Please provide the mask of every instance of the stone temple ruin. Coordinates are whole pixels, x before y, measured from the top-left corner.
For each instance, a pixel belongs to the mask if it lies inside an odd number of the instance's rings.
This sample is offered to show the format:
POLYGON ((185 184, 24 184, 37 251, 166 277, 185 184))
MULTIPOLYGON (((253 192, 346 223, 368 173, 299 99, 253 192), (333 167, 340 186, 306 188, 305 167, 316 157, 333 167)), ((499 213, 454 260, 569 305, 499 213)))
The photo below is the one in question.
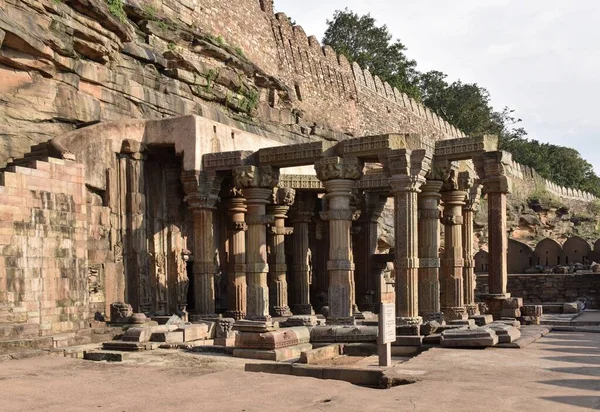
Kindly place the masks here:
MULTIPOLYGON (((452 329, 465 325, 442 339, 448 345, 497 344, 494 329, 470 330, 467 326, 509 318, 509 325, 521 316, 522 300, 507 293, 506 197, 511 185, 506 170, 511 165, 510 154, 498 150, 495 136, 454 138, 435 141, 413 134, 391 134, 332 141, 291 142, 265 130, 246 131, 202 117, 188 116, 158 121, 136 121, 93 126, 53 139, 3 171, 1 203, 5 214, 4 263, 9 280, 21 283, 6 294, 15 320, 3 329, 13 335, 32 336, 84 329, 92 319, 131 324, 146 324, 146 315, 160 319, 174 314, 206 326, 162 326, 157 329, 130 329, 120 342, 108 342, 105 348, 143 348, 154 332, 162 342, 184 342, 184 335, 208 337, 207 323, 216 322, 221 343, 241 349, 276 349, 329 339, 338 327, 345 331, 340 340, 377 339, 377 328, 354 325, 368 313, 377 313, 381 302, 396 302, 397 346, 421 346, 423 322, 452 329), (473 211, 484 189, 487 196, 489 227, 489 292, 476 302, 473 251, 473 211), (377 219, 389 197, 393 199, 396 245, 390 254, 377 253, 377 219), (316 325, 315 309, 325 314, 324 331, 301 328, 316 325), (439 254, 441 224, 444 230, 443 253, 439 254), (394 275, 384 270, 391 261, 394 275)), ((540 309, 533 307, 532 316, 541 316, 540 309)))
MULTIPOLYGON (((450 347, 515 345, 520 335, 518 324, 539 324, 543 303, 583 297, 582 285, 570 296, 532 296, 540 284, 517 278, 512 284, 508 274, 525 266, 553 266, 552 259, 594 257, 582 247, 541 242, 534 252, 507 239, 507 199, 516 180, 520 190, 533 191, 540 184, 551 193, 571 201, 590 202, 594 196, 547 182, 500 150, 494 136, 467 137, 430 110, 306 34, 282 13, 275 14, 271 0, 239 0, 234 11, 230 1, 154 1, 152 10, 128 0, 125 19, 118 19, 102 0, 8 0, 0 10, 0 75, 3 79, 0 134, 6 143, 0 150, 0 349, 55 348, 96 341, 111 350, 141 350, 193 342, 232 349, 235 356, 277 360, 300 356, 311 358, 310 348, 332 343, 374 343, 378 340, 377 317, 381 303, 395 304, 396 351, 439 345, 450 347), (475 251, 474 217, 483 198, 486 203, 487 251, 475 251), (381 242, 381 219, 392 210, 393 242, 381 242)), ((88 356, 106 359, 115 353, 99 352, 88 356)), ((596 293, 587 303, 600 301, 596 293)))

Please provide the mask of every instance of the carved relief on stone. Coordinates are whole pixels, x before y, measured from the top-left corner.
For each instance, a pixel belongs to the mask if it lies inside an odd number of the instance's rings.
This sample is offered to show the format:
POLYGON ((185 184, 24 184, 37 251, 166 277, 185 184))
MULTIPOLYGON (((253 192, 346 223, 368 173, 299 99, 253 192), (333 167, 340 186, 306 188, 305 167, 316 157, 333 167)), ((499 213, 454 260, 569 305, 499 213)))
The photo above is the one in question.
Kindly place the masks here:
POLYGON ((187 305, 187 297, 189 285, 189 280, 187 270, 187 263, 189 259, 190 251, 177 249, 175 252, 175 256, 177 268, 177 286, 178 305, 187 305))
POLYGON ((238 167, 232 170, 233 180, 236 187, 241 189, 254 187, 271 189, 277 185, 279 180, 279 169, 269 166, 263 166, 259 167, 255 166, 241 166, 243 167, 238 167))
POLYGON ((316 160, 314 167, 318 178, 322 181, 337 179, 357 180, 362 177, 364 163, 357 158, 353 157, 347 157, 343 158, 337 157, 327 157, 316 160))
POLYGON ((413 150, 407 149, 391 150, 385 157, 386 167, 390 175, 402 175, 423 178, 431 168, 431 155, 424 149, 413 150))
POLYGON ((165 264, 165 255, 163 252, 154 254, 154 259, 155 271, 157 286, 157 299, 159 304, 164 304, 167 300, 167 280, 165 264))
POLYGON ((274 189, 275 193, 274 199, 274 203, 279 205, 288 206, 292 206, 295 200, 296 192, 295 190, 287 187, 278 187, 274 189))
POLYGON ((186 193, 185 200, 189 204, 191 208, 213 208, 219 199, 219 193, 221 190, 221 185, 223 178, 214 172, 204 171, 183 171, 181 177, 185 193, 186 193))
POLYGON ((487 193, 509 193, 511 189, 511 180, 509 177, 512 166, 512 157, 509 152, 499 151, 485 153, 478 157, 472 159, 481 182, 484 186, 487 193))

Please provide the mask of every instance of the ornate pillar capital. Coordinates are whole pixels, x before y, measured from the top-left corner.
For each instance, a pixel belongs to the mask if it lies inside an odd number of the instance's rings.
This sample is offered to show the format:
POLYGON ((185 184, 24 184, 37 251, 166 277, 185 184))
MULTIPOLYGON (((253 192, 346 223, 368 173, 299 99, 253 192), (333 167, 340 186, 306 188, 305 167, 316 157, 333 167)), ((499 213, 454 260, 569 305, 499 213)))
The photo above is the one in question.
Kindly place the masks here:
POLYGON ((384 166, 391 176, 400 175, 412 176, 417 177, 417 176, 424 177, 431 170, 431 154, 424 149, 413 150, 407 149, 398 149, 394 150, 390 150, 382 161, 384 162, 384 166))
POLYGON ((219 199, 219 194, 221 190, 222 177, 213 172, 195 171, 182 171, 181 180, 183 184, 184 191, 186 195, 184 199, 192 210, 203 209, 214 209, 219 199))
POLYGON ((317 176, 317 178, 323 182, 340 179, 353 181, 358 180, 362 177, 364 165, 362 161, 355 157, 339 157, 326 157, 318 159, 315 163, 315 169, 317 176))
POLYGON ((480 156, 473 159, 476 170, 485 189, 486 193, 510 193, 512 181, 508 175, 513 162, 511 153, 503 151, 495 151, 493 152, 486 152, 480 156))
POLYGON ((235 187, 242 190, 245 196, 246 194, 245 189, 254 188, 263 188, 272 190, 279 183, 279 169, 271 166, 242 166, 232 169, 233 180, 235 187))

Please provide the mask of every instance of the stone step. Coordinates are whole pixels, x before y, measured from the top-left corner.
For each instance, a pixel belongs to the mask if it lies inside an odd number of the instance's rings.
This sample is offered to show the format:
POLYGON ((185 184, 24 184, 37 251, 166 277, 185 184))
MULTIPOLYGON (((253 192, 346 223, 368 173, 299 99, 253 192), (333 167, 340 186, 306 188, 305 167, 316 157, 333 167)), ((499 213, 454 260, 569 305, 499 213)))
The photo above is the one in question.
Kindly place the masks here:
POLYGON ((83 359, 87 360, 96 361, 117 362, 121 362, 127 359, 131 355, 130 353, 113 351, 105 351, 100 350, 94 351, 87 352, 83 355, 83 359))

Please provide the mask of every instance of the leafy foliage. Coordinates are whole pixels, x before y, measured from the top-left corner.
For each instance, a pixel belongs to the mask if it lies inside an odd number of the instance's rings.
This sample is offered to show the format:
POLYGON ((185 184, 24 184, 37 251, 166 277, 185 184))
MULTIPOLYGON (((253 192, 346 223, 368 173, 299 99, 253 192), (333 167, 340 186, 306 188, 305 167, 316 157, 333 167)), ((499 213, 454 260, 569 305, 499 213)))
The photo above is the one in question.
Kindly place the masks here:
POLYGON ((490 93, 476 83, 465 83, 460 80, 450 83, 446 80, 448 75, 436 70, 420 73, 417 69, 417 63, 406 56, 406 48, 399 39, 392 41, 392 36, 386 26, 377 26, 375 21, 369 14, 361 16, 349 10, 334 12, 332 20, 327 20, 327 29, 322 42, 348 58, 410 96, 420 101, 448 122, 469 135, 493 134, 498 136, 500 149, 511 152, 515 161, 533 168, 542 176, 560 185, 586 191, 600 197, 600 178, 594 172, 592 165, 580 156, 579 152, 571 148, 550 144, 527 138, 527 132, 517 124, 522 120, 515 117, 512 109, 505 107, 499 112, 492 107, 490 93))
POLYGON ((108 6, 109 11, 122 22, 125 22, 127 18, 124 8, 123 0, 105 0, 108 6))
POLYGON ((327 20, 328 27, 323 38, 323 43, 330 46, 338 53, 342 54, 352 62, 356 62, 363 68, 369 69, 372 74, 377 75, 383 80, 414 98, 419 98, 420 94, 418 86, 418 73, 416 69, 416 61, 407 58, 405 54, 406 48, 399 40, 392 42, 392 36, 386 26, 375 26, 375 20, 369 14, 361 16, 345 8, 345 11, 336 11, 332 20, 327 20))

